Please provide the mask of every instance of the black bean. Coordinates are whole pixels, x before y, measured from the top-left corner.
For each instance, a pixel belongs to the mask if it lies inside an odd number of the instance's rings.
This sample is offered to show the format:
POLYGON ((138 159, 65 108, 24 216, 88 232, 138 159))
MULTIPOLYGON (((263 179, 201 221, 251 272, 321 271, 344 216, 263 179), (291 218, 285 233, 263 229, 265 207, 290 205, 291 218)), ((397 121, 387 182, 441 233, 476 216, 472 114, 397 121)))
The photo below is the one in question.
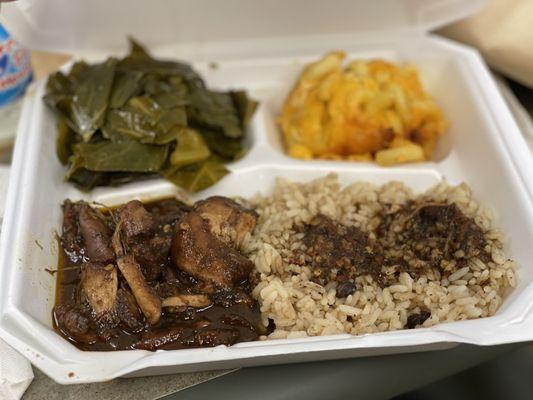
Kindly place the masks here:
POLYGON ((355 283, 349 280, 339 283, 339 284, 336 291, 336 296, 339 298, 344 298, 351 294, 355 292, 356 288, 356 287, 355 283))
POLYGON ((407 322, 407 328, 410 329, 414 329, 416 326, 421 325, 432 315, 429 311, 422 310, 420 313, 416 314, 412 314, 408 317, 407 322))

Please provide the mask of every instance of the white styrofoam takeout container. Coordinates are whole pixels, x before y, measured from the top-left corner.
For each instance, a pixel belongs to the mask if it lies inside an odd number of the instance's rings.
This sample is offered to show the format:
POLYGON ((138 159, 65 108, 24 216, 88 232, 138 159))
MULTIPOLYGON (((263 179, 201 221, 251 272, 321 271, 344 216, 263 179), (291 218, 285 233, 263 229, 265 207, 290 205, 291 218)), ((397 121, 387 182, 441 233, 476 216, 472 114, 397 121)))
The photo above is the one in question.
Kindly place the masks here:
POLYGON ((74 51, 78 54, 98 58, 124 49, 113 49, 129 32, 153 46, 155 55, 191 60, 213 88, 245 88, 261 102, 249 132, 250 150, 245 158, 231 165, 232 174, 196 197, 205 197, 213 194, 250 196, 259 191, 269 193, 277 175, 304 181, 337 171, 343 183, 365 180, 380 183, 398 179, 420 191, 444 179, 455 185, 466 180, 479 200, 495 210, 499 226, 508 236, 508 252, 520 264, 519 283, 494 317, 443 324, 429 328, 370 334, 356 337, 348 335, 243 343, 230 347, 159 351, 82 352, 52 331, 51 311, 54 301, 55 277, 44 271, 57 265, 58 248, 54 237, 61 224, 60 205, 65 198, 92 200, 111 205, 135 198, 146 200, 176 193, 176 189, 163 179, 136 183, 117 188, 100 188, 86 195, 63 181, 64 171, 55 156, 56 121, 42 101, 44 82, 37 83, 24 106, 17 139, 0 248, 0 336, 56 381, 64 384, 107 380, 121 376, 155 375, 175 372, 364 356, 442 348, 459 343, 486 345, 533 340, 533 266, 530 259, 533 240, 533 163, 525 143, 479 55, 471 49, 428 35, 425 31, 479 8, 482 2, 442 1, 332 1, 254 2, 234 0, 207 4, 207 0, 146 2, 128 0, 127 12, 123 11, 125 1, 72 2, 64 0, 44 1, 21 1, 2 7, 2 20, 21 41, 39 48, 74 51), (345 49, 351 57, 380 58, 417 64, 426 89, 435 96, 452 124, 431 162, 383 168, 371 163, 293 160, 284 155, 275 119, 284 99, 303 65, 332 49, 345 49), (167 45, 174 39, 179 39, 176 46, 167 45), (209 67, 216 60, 218 68, 209 67))

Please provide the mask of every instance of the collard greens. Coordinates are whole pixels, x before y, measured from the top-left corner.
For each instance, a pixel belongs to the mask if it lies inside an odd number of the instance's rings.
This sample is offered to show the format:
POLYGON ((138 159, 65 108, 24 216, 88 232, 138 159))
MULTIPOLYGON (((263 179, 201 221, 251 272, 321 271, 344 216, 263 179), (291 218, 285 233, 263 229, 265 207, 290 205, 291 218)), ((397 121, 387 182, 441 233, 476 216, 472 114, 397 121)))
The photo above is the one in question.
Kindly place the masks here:
POLYGON ((56 149, 60 162, 69 167, 65 178, 85 191, 97 186, 115 185, 159 175, 190 191, 202 190, 212 185, 229 172, 223 164, 241 157, 244 151, 242 143, 246 127, 257 104, 250 100, 243 91, 223 92, 208 89, 201 77, 186 63, 153 59, 142 46, 132 40, 130 54, 122 59, 111 58, 100 64, 75 63, 68 74, 57 72, 49 77, 44 102, 59 115, 56 149))

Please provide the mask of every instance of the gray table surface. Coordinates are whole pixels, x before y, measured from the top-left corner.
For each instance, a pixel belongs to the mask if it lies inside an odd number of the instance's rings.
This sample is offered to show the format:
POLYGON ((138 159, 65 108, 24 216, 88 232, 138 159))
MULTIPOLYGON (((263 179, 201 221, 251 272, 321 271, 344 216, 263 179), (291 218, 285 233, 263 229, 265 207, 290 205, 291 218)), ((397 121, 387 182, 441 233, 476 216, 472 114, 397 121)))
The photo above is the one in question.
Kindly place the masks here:
POLYGON ((222 399, 286 400, 341 399, 386 399, 457 373, 507 353, 517 348, 520 345, 508 345, 485 347, 461 345, 449 350, 309 363, 250 368, 231 371, 217 371, 137 378, 125 378, 103 383, 65 386, 56 384, 39 371, 34 369, 37 376, 22 399, 27 400, 47 400, 142 399, 154 399, 163 397, 167 400, 187 400, 213 398, 222 399))
POLYGON ((374 357, 301 364, 242 369, 233 373, 164 398, 164 400, 193 400, 221 398, 226 399, 283 400, 366 399, 373 400, 386 399, 426 385, 507 353, 518 346, 514 345, 483 347, 467 345, 461 345, 449 350, 374 357))
POLYGON ((23 400, 104 400, 111 399, 120 400, 124 399, 133 400, 157 399, 180 390, 209 380, 227 373, 231 371, 214 371, 168 375, 149 377, 116 379, 110 382, 74 385, 61 385, 56 383, 39 370, 33 366, 35 378, 23 396, 23 400))

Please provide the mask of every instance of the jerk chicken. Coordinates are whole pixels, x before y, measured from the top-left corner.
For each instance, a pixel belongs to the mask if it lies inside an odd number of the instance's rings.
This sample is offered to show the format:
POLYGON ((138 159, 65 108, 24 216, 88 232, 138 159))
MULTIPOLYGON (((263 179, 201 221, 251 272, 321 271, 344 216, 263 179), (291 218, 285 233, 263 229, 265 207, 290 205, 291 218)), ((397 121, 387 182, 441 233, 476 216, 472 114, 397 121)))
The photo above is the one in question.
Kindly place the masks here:
POLYGON ((236 284, 244 280, 249 275, 253 268, 253 263, 235 249, 242 241, 246 234, 254 229, 257 218, 256 212, 246 210, 235 202, 223 197, 213 197, 195 204, 194 210, 181 219, 177 226, 175 239, 172 246, 172 260, 183 270, 196 278, 227 288, 231 288, 236 284))
POLYGON ((240 245, 254 229, 258 216, 229 198, 213 197, 197 203, 191 207, 174 199, 168 199, 146 204, 135 200, 112 210, 91 207, 88 203, 65 201, 63 205, 64 218, 61 239, 62 256, 60 262, 57 299, 53 314, 56 330, 82 350, 169 349, 206 346, 231 345, 237 342, 255 340, 268 330, 262 325, 258 304, 250 297, 251 287, 249 277, 253 267, 252 262, 239 252, 240 245))

